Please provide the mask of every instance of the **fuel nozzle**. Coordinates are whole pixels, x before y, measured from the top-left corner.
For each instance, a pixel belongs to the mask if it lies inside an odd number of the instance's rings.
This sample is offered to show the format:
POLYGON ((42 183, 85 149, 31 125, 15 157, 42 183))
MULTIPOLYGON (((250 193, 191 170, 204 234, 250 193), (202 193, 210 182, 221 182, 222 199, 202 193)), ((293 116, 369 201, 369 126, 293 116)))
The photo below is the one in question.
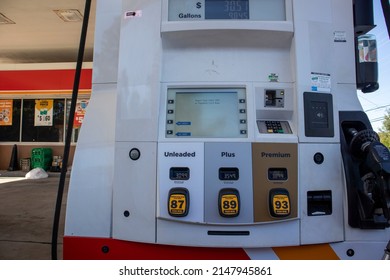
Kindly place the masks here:
POLYGON ((358 189, 359 199, 361 206, 361 218, 364 220, 372 220, 374 224, 380 227, 390 227, 390 153, 388 148, 381 143, 378 134, 371 129, 367 129, 359 131, 354 128, 349 128, 348 133, 351 138, 349 146, 352 155, 359 160, 360 164, 359 171, 362 184, 358 189))

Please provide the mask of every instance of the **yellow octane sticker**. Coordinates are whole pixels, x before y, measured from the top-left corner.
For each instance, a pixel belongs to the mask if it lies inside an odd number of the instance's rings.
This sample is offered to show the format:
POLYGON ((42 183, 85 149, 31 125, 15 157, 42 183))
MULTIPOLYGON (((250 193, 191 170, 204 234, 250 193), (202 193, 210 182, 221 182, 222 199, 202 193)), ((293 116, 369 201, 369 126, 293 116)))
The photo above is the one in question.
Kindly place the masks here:
POLYGON ((186 211, 187 204, 186 197, 184 194, 171 194, 169 198, 169 203, 168 210, 171 216, 179 215, 183 215, 186 211))
POLYGON ((237 215, 239 211, 239 207, 238 198, 237 196, 233 194, 228 194, 230 195, 223 195, 221 198, 221 206, 220 204, 221 209, 221 213, 227 216, 232 215, 237 215))
POLYGON ((273 209, 275 214, 277 215, 281 215, 285 216, 290 214, 290 205, 289 198, 287 195, 281 194, 279 195, 275 195, 273 198, 273 209))

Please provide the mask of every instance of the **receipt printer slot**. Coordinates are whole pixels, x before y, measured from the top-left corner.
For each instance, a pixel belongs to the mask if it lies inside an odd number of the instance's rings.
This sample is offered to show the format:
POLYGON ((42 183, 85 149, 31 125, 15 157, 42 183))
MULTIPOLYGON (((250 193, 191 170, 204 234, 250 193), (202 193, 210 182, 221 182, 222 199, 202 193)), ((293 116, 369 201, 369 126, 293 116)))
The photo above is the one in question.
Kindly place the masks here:
POLYGON ((332 195, 331 191, 309 191, 307 194, 308 216, 332 215, 332 195))

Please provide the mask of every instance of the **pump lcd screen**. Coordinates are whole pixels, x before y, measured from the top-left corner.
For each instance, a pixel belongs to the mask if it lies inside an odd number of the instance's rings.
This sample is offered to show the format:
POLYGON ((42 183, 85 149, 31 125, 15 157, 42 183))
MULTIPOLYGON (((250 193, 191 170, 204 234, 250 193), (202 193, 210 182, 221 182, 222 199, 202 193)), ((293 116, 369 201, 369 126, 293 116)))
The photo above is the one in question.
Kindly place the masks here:
POLYGON ((245 89, 169 89, 168 94, 167 107, 166 136, 180 138, 232 138, 247 137, 247 122, 245 89))
POLYGON ((249 19, 249 0, 205 0, 205 19, 238 19, 236 20, 245 19, 249 19))
POLYGON ((269 168, 268 171, 268 180, 273 181, 287 181, 288 179, 288 173, 286 168, 269 168))

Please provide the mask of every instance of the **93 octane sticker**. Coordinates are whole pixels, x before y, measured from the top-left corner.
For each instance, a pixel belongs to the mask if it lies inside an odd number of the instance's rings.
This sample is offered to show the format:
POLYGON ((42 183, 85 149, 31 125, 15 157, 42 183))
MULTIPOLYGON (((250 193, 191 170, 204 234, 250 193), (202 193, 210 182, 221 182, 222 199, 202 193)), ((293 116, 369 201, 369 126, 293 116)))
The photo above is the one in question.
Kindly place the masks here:
POLYGON ((276 215, 285 216, 290 214, 290 204, 288 195, 280 194, 278 195, 273 196, 273 211, 275 214, 276 215))

